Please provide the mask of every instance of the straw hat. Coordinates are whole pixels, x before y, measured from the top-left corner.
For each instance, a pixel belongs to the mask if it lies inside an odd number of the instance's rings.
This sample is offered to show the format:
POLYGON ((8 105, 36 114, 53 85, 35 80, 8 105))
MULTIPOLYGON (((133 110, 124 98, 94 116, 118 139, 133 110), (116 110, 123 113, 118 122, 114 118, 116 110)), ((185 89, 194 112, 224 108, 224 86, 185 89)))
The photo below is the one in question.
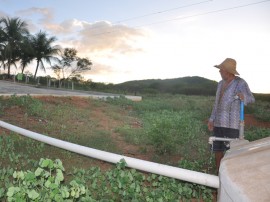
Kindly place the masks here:
POLYGON ((234 59, 230 58, 226 58, 221 64, 213 66, 219 69, 222 69, 230 73, 235 75, 239 75, 239 74, 236 70, 236 61, 234 59))

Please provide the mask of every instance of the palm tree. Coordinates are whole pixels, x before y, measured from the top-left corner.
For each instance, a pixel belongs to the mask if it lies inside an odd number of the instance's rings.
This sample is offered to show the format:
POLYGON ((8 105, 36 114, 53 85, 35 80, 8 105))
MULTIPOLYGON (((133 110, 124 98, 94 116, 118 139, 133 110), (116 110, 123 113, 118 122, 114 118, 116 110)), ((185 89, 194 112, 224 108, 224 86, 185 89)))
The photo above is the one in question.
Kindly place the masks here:
POLYGON ((30 41, 29 36, 28 37, 24 37, 23 41, 21 45, 20 61, 22 73, 21 71, 22 75, 23 74, 26 66, 31 63, 32 60, 35 59, 34 51, 32 45, 30 41))
POLYGON ((36 59, 37 63, 35 72, 34 77, 35 80, 36 78, 36 76, 39 66, 45 71, 45 69, 44 62, 45 62, 51 65, 51 60, 56 60, 56 61, 60 60, 54 55, 58 55, 58 54, 60 51, 60 47, 56 45, 55 46, 51 45, 56 41, 56 38, 54 37, 47 38, 47 36, 46 32, 44 32, 40 31, 40 32, 35 35, 36 36, 31 36, 30 39, 34 52, 34 58, 36 59))
POLYGON ((5 68, 5 63, 4 50, 4 46, 5 48, 4 43, 4 35, 3 30, 0 26, 0 69, 2 66, 4 70, 5 68))
POLYGON ((0 33, 1 39, 1 44, 3 47, 3 49, 1 49, 1 57, 2 63, 6 61, 6 63, 4 63, 4 68, 7 67, 8 69, 8 77, 10 77, 10 68, 12 64, 16 67, 16 63, 20 58, 20 47, 22 40, 23 36, 28 34, 27 24, 23 21, 18 18, 12 18, 4 17, 0 19, 0 25, 2 25, 1 30, 1 35, 0 33))

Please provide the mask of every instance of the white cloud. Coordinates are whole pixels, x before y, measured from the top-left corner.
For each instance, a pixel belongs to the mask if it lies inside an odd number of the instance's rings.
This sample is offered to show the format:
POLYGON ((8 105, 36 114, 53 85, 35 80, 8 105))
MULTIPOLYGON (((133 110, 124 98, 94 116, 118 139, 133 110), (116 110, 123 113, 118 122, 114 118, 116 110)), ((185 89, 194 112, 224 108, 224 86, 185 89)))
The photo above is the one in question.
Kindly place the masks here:
POLYGON ((28 16, 32 17, 37 14, 41 15, 40 21, 41 23, 45 23, 49 21, 53 21, 52 20, 54 17, 54 13, 52 9, 46 8, 30 7, 32 8, 17 11, 16 14, 19 16, 23 16, 27 17, 28 16))
POLYGON ((89 23, 84 22, 82 25, 82 28, 76 37, 79 37, 76 43, 80 50, 88 52, 102 51, 107 50, 114 52, 118 52, 124 54, 135 51, 139 51, 135 47, 134 49, 132 44, 137 42, 135 41, 140 37, 144 37, 145 33, 143 30, 131 28, 127 26, 123 25, 114 25, 109 22, 105 21, 99 21, 101 22, 89 23))

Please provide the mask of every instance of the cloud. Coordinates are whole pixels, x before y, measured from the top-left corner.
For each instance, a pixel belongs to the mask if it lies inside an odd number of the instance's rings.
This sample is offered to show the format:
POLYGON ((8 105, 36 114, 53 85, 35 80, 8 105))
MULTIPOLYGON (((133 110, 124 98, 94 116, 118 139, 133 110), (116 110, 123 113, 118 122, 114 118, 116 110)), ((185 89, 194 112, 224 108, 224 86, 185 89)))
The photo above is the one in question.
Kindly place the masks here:
POLYGON ((112 24, 111 22, 107 21, 88 22, 75 19, 67 19, 59 23, 54 22, 54 9, 33 7, 28 9, 17 11, 18 16, 27 22, 29 29, 32 34, 40 30, 45 31, 50 35, 54 35, 57 39, 56 43, 63 48, 75 48, 78 52, 78 56, 83 57, 88 57, 93 63, 92 69, 88 72, 83 73, 85 77, 92 78, 98 80, 110 80, 114 77, 121 75, 122 78, 131 73, 128 68, 130 61, 127 61, 125 65, 125 69, 121 69, 118 62, 123 60, 123 55, 128 56, 128 60, 133 53, 144 52, 142 46, 149 36, 149 31, 141 28, 139 29, 133 28, 123 24, 112 24))
POLYGON ((54 10, 50 8, 31 7, 31 8, 23 10, 16 11, 16 15, 21 16, 22 16, 27 20, 25 20, 29 26, 29 30, 34 31, 44 30, 51 33, 55 35, 62 34, 67 34, 71 32, 73 30, 76 20, 67 20, 59 24, 53 22, 54 18, 54 10), (38 19, 35 23, 32 19, 38 19), (31 18, 29 19, 26 18, 31 18))
POLYGON ((90 73, 91 75, 110 74, 114 72, 113 68, 110 66, 99 63, 94 63, 93 67, 91 68, 90 73))
POLYGON ((26 21, 31 32, 36 32, 40 30, 44 30, 50 34, 54 35, 58 39, 60 44, 66 47, 72 47, 77 49, 79 53, 86 54, 96 52, 106 52, 107 57, 112 57, 117 53, 124 54, 128 54, 142 51, 142 48, 136 48, 137 41, 142 37, 147 37, 147 33, 145 30, 141 29, 132 28, 122 24, 113 24, 108 21, 102 21, 92 22, 82 21, 75 19, 67 19, 59 23, 54 23, 54 10, 51 8, 46 8, 32 7, 27 9, 17 11, 16 15, 26 18, 25 22, 26 21), (32 19, 36 19, 35 21, 32 19))
POLYGON ((31 17, 36 14, 40 14, 42 17, 40 18, 40 22, 43 24, 49 21, 49 22, 53 20, 54 16, 54 13, 52 9, 46 8, 31 7, 31 8, 23 10, 20 10, 16 12, 17 15, 22 16, 31 16, 31 17))
POLYGON ((79 46, 82 51, 90 52, 103 51, 104 50, 121 53, 127 53, 137 51, 141 50, 134 48, 134 43, 135 45, 137 40, 141 37, 146 37, 146 33, 141 29, 137 29, 133 28, 123 25, 114 25, 107 21, 101 21, 93 23, 82 22, 82 27, 77 36, 79 37, 75 43, 78 48, 79 46))
POLYGON ((47 28, 51 25, 54 18, 54 13, 53 9, 48 8, 44 8, 32 7, 30 8, 16 11, 16 16, 20 16, 20 18, 22 18, 27 22, 29 30, 33 32, 36 32, 40 30, 49 29, 47 28), (37 21, 32 20, 34 19, 37 19, 37 21))
POLYGON ((78 19, 68 19, 59 23, 53 22, 54 18, 54 13, 53 9, 45 8, 32 7, 24 10, 17 11, 17 15, 31 18, 26 20, 31 31, 36 30, 34 31, 44 30, 49 33, 55 35, 61 45, 65 47, 72 47, 77 49, 79 53, 86 55, 89 53, 98 52, 104 54, 105 50, 107 57, 112 57, 117 53, 124 54, 128 54, 142 51, 142 48, 136 48, 137 41, 142 37, 147 37, 147 33, 146 30, 133 28, 122 24, 112 24, 111 22, 107 21, 90 22, 77 20, 78 19), (36 23, 35 21, 29 19, 37 19, 36 23))
POLYGON ((86 80, 89 79, 95 82, 114 83, 118 83, 123 81, 124 80, 125 82, 125 78, 129 75, 131 75, 131 71, 129 70, 118 69, 113 67, 112 66, 100 63, 94 63, 94 64, 91 70, 87 72, 84 73, 83 76, 86 80))
POLYGON ((75 19, 70 19, 72 20, 66 20, 60 23, 61 24, 54 23, 50 21, 44 21, 43 25, 45 29, 49 31, 53 34, 56 35, 60 35, 64 37, 66 36, 73 35, 78 31, 81 29, 81 22, 75 19))

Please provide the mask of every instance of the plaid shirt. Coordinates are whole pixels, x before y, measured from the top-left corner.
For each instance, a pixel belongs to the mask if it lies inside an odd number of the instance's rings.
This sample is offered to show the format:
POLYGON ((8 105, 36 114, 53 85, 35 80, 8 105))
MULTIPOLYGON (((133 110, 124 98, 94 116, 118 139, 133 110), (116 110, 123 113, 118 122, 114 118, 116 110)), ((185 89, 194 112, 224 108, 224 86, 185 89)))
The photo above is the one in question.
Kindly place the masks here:
POLYGON ((255 99, 250 90, 245 80, 239 77, 235 77, 235 79, 231 81, 227 88, 224 91, 222 96, 222 88, 224 81, 223 80, 218 83, 215 102, 210 119, 208 120, 214 122, 214 127, 224 127, 228 128, 239 129, 240 127, 240 100, 235 98, 235 97, 238 93, 242 93, 244 96, 244 104, 246 105, 249 103, 255 102, 255 99))

